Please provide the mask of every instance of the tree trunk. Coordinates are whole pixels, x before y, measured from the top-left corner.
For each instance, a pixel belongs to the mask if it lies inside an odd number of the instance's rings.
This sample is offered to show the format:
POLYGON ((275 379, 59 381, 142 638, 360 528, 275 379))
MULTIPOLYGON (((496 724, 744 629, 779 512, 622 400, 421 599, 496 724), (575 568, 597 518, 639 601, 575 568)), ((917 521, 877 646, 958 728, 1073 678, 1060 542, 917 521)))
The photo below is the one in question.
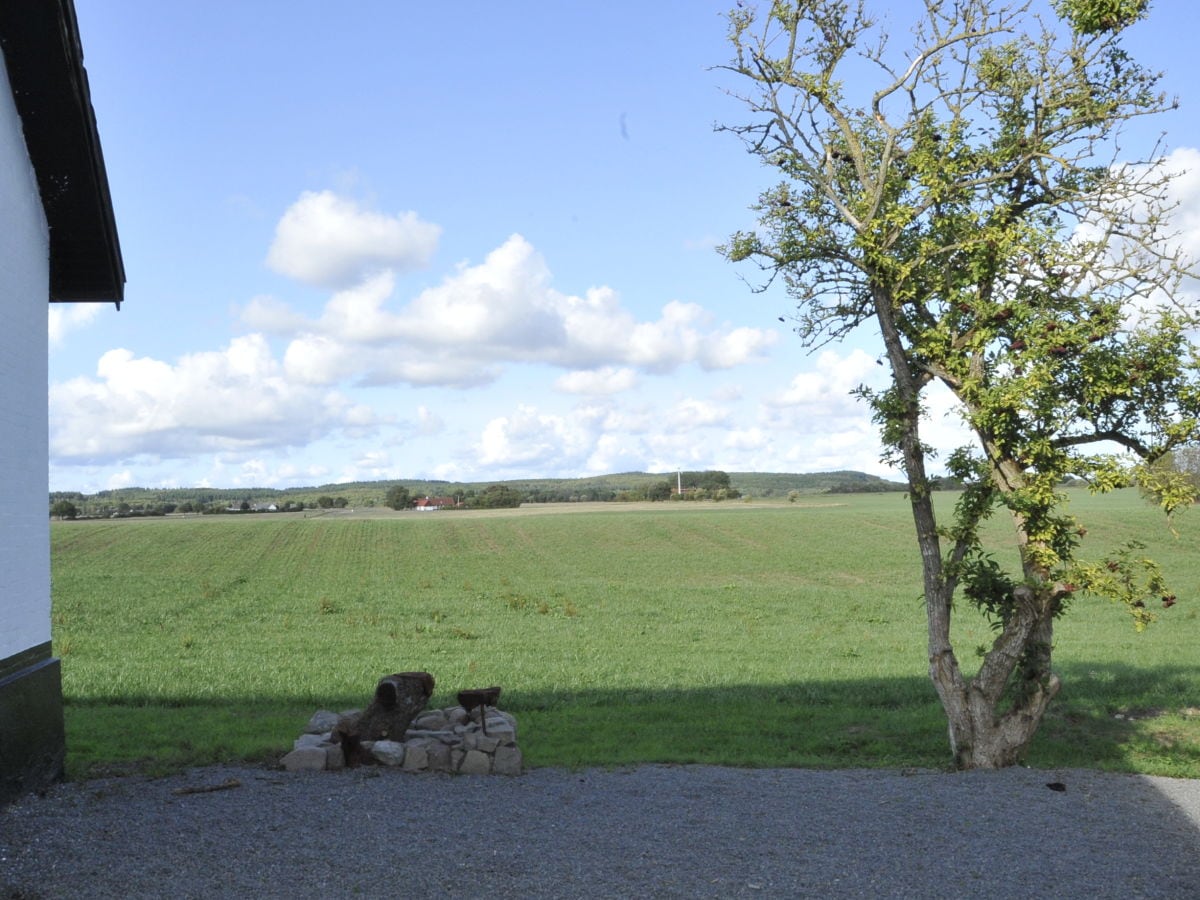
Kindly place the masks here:
POLYGON ((954 764, 957 769, 1002 768, 1019 763, 1038 728, 1046 709, 1060 687, 1058 677, 1052 675, 1044 686, 1039 686, 1031 697, 1015 705, 998 717, 994 702, 972 683, 968 683, 966 692, 950 705, 943 703, 948 719, 951 745, 954 753, 954 764))
MULTIPOLYGON (((896 324, 890 295, 876 285, 873 291, 877 317, 892 368, 894 386, 902 403, 896 412, 898 446, 906 472, 910 501, 921 558, 927 618, 930 675, 948 719, 950 744, 956 769, 1001 768, 1018 763, 1036 731, 1047 707, 1059 688, 1059 680, 1049 670, 1049 649, 1052 641, 1053 591, 1048 585, 1038 592, 1024 585, 1014 591, 1017 607, 985 658, 975 678, 965 679, 953 649, 950 635, 952 604, 957 582, 948 575, 925 465, 925 451, 920 439, 920 390, 927 378, 911 368, 896 324), (1019 665, 1023 668, 1010 707, 1001 714, 998 710, 1019 665)), ((1026 544, 1023 522, 1017 522, 1023 557, 1026 544)))
POLYGON ((955 767, 959 769, 1008 767, 1020 762, 1061 682, 1049 669, 1049 647, 1052 640, 1053 598, 1049 588, 1038 593, 1023 585, 1015 591, 1019 606, 996 640, 975 677, 966 681, 956 665, 946 666, 943 657, 931 657, 930 674, 946 712, 955 767), (998 711, 1010 690, 1013 696, 1006 711, 998 711))

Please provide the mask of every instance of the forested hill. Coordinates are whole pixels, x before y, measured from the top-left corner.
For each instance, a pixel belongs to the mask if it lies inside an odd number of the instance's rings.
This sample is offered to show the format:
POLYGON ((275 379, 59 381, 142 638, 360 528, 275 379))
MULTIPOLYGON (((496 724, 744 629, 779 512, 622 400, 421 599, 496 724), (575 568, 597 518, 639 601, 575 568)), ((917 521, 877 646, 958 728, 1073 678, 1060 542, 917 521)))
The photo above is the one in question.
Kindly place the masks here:
POLYGON ((256 488, 184 488, 162 489, 132 487, 87 494, 63 491, 50 493, 50 505, 66 500, 75 506, 79 515, 172 512, 188 505, 188 511, 267 506, 298 508, 334 505, 358 507, 384 505, 388 491, 395 487, 405 488, 412 497, 473 497, 498 484, 519 493, 523 502, 566 502, 653 499, 652 494, 666 483, 673 492, 681 480, 685 489, 724 484, 727 498, 785 498, 792 494, 901 491, 905 486, 860 472, 844 471, 809 474, 779 473, 733 473, 711 472, 657 473, 632 472, 570 479, 531 479, 479 482, 429 481, 420 479, 341 483, 290 489, 256 488))

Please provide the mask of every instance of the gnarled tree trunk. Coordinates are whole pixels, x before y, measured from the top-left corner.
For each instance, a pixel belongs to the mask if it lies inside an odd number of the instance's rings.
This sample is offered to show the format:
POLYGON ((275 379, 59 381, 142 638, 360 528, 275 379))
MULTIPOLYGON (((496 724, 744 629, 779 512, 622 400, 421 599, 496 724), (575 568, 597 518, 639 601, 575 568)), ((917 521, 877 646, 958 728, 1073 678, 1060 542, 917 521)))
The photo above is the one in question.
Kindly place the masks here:
MULTIPOLYGON (((1038 728, 1048 706, 1060 688, 1059 678, 1049 670, 1056 596, 1054 587, 1044 583, 1037 591, 1023 584, 1014 589, 1015 610, 995 640, 975 678, 965 678, 954 651, 950 638, 952 602, 957 583, 947 570, 925 469, 924 453, 919 437, 919 409, 914 402, 907 417, 901 449, 910 487, 910 499, 922 561, 928 635, 929 673, 948 720, 949 738, 956 769, 1003 768, 1018 763, 1038 728)), ((1026 575, 1042 575, 1026 567, 1026 575)))

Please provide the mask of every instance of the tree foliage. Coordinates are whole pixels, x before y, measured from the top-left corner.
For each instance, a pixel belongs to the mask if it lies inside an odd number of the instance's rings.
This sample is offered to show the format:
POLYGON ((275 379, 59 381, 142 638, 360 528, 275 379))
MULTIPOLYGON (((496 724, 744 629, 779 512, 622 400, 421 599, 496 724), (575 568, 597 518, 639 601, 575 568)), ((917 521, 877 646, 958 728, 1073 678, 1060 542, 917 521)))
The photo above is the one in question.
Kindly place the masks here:
POLYGON ((394 485, 388 489, 385 495, 384 504, 394 510, 400 510, 409 508, 414 504, 409 489, 401 485, 394 485))
POLYGON ((1152 618, 1149 604, 1170 596, 1157 569, 1130 547, 1088 564, 1076 556, 1086 529, 1063 507, 1062 482, 1077 477, 1099 492, 1141 481, 1171 511, 1192 501, 1191 483, 1150 464, 1197 436, 1200 395, 1191 329, 1198 323, 1180 288, 1191 270, 1170 230, 1169 173, 1159 144, 1130 160, 1124 144, 1130 124, 1174 106, 1157 88, 1158 75, 1135 62, 1122 47, 1122 30, 1146 14, 1146 0, 1059 0, 1052 11, 1026 3, 927 0, 911 35, 879 25, 862 0, 781 0, 757 8, 742 2, 729 15, 735 91, 752 114, 745 125, 725 126, 782 177, 758 198, 758 230, 736 233, 722 250, 731 261, 756 261, 765 273, 762 287, 781 282, 795 302, 794 329, 810 349, 866 328, 878 331, 891 380, 886 390, 859 389, 877 421, 888 458, 906 473, 924 576, 930 673, 949 719, 952 751, 959 767, 1008 765, 1019 759, 1061 683, 1050 667, 1054 622, 1078 590, 1122 601, 1140 628, 1152 618), (933 387, 950 391, 974 441, 943 461, 963 490, 950 523, 935 518, 928 470, 933 452, 921 440, 922 417, 933 387), (949 637, 954 597, 976 604, 991 619, 997 635, 975 678, 963 675, 949 637), (1008 573, 981 548, 979 525, 999 509, 1012 516, 1021 565, 1008 573))
POLYGON ((501 484, 491 485, 475 496, 468 499, 468 507, 482 509, 505 508, 516 508, 521 505, 522 499, 520 492, 508 486, 501 484))

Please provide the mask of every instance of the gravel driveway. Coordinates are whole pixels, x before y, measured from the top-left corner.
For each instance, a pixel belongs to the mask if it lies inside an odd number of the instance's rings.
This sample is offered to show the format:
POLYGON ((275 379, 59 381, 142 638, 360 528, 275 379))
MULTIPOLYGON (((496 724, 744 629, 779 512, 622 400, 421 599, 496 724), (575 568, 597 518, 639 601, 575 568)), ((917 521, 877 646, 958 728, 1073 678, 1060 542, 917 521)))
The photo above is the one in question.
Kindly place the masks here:
POLYGON ((873 770, 749 770, 702 766, 646 766, 619 770, 538 769, 514 778, 412 774, 375 768, 295 775, 262 767, 211 767, 161 779, 119 778, 62 785, 0 809, 0 898, 338 898, 350 896, 413 898, 863 897, 868 898, 1200 898, 1200 781, 1068 771, 1010 770, 959 774, 873 770))

